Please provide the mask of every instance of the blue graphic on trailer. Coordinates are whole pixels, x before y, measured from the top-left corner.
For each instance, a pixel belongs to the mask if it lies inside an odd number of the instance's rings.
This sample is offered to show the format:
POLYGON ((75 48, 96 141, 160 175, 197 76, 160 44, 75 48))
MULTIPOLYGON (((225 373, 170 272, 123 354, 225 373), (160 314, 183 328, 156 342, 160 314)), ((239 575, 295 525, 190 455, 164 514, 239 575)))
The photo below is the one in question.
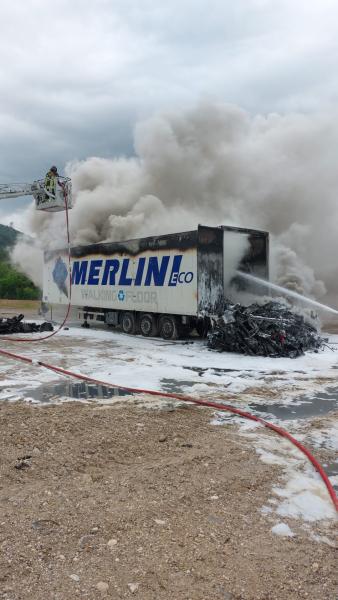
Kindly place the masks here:
POLYGON ((56 284, 59 290, 68 298, 68 292, 66 284, 68 277, 68 270, 67 266, 64 262, 60 256, 56 262, 54 268, 52 272, 53 280, 56 284))
POLYGON ((125 297, 125 292, 123 290, 119 290, 118 295, 118 300, 120 301, 124 301, 125 297))

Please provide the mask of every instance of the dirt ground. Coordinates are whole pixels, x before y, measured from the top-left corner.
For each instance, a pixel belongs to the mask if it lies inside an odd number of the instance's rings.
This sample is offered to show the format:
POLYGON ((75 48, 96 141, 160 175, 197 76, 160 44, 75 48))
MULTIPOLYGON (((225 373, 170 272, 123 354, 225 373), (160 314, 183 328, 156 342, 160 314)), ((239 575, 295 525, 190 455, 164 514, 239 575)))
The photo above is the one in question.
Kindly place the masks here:
POLYGON ((20 313, 24 313, 27 318, 31 318, 31 316, 38 317, 40 305, 41 305, 40 301, 16 300, 0 299, 0 317, 4 318, 11 317, 20 313))
POLYGON ((261 515, 260 509, 271 496, 271 484, 278 481, 279 467, 263 464, 246 439, 239 436, 236 426, 216 427, 210 424, 210 411, 193 407, 158 411, 137 407, 88 405, 75 402, 56 406, 41 407, 22 403, 5 403, 0 404, 0 598, 4 600, 39 600, 108 599, 136 598, 144 600, 291 600, 295 599, 332 600, 338 599, 337 550, 325 544, 312 541, 300 521, 287 521, 296 535, 292 538, 276 536, 270 529, 279 519, 261 515), (24 455, 32 458, 18 462, 24 455))

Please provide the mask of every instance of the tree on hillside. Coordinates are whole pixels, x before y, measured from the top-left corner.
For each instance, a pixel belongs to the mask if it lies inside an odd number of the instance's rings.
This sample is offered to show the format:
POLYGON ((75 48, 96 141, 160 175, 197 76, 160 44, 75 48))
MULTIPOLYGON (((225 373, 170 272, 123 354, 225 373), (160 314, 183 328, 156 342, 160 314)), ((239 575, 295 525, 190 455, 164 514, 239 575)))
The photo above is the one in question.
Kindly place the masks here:
POLYGON ((17 239, 20 234, 21 236, 20 232, 13 228, 2 224, 0 224, 0 249, 6 249, 14 246, 17 239))
POLYGON ((40 290, 23 274, 17 271, 6 261, 0 261, 0 298, 5 299, 17 299, 38 300, 40 297, 40 290))

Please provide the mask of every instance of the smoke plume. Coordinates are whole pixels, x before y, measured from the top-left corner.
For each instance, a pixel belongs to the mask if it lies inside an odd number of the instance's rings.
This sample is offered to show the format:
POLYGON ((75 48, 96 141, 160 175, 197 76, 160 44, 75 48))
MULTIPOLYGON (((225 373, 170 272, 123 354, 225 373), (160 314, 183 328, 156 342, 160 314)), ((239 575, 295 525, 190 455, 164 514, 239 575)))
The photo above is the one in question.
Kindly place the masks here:
MULTIPOLYGON (((336 257, 338 171, 337 167, 338 129, 336 114, 312 115, 291 114, 285 115, 251 116, 238 107, 202 101, 198 106, 185 112, 175 112, 158 115, 136 125, 134 141, 135 157, 108 159, 94 157, 68 164, 65 171, 73 180, 74 207, 70 214, 72 244, 88 244, 101 241, 128 239, 145 235, 162 234, 194 228, 200 223, 210 225, 227 224, 268 230, 271 234, 271 274, 273 281, 302 293, 319 298, 330 293, 332 299, 338 288, 336 257)), ((27 233, 34 233, 41 248, 65 246, 64 214, 39 214, 31 208, 27 217, 27 233)), ((20 252, 16 248, 16 261, 20 261, 20 252)))

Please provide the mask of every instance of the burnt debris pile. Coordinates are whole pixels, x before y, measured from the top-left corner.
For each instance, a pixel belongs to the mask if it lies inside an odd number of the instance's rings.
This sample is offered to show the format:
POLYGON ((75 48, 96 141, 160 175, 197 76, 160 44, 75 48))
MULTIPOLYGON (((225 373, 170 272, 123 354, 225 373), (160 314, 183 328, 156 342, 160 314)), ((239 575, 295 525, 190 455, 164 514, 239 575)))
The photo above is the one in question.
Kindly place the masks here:
POLYGON ((234 305, 227 304, 223 316, 217 320, 208 336, 208 347, 215 350, 239 353, 243 354, 276 357, 286 357, 295 358, 302 355, 307 350, 318 351, 326 341, 319 335, 314 327, 305 321, 304 317, 291 311, 282 304, 275 301, 271 301, 262 305, 254 304, 246 307, 238 304, 234 305))
POLYGON ((25 315, 21 314, 10 318, 0 318, 0 335, 16 334, 18 333, 22 334, 49 331, 53 331, 53 327, 51 323, 45 322, 41 324, 32 323, 28 323, 23 321, 25 315))

